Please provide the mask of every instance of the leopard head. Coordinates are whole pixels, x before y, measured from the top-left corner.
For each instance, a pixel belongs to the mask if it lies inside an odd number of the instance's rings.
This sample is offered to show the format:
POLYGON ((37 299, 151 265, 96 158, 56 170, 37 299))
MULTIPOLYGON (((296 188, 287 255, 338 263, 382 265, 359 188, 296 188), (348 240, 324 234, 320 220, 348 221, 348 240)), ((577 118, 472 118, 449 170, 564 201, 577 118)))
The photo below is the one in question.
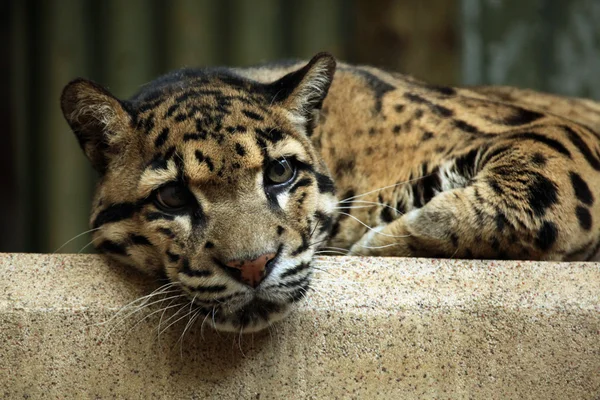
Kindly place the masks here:
POLYGON ((119 100, 99 85, 83 79, 74 80, 65 87, 61 100, 63 113, 87 157, 100 175, 91 214, 94 242, 98 250, 121 263, 151 274, 164 275, 187 295, 196 307, 211 314, 216 328, 223 331, 250 332, 262 329, 285 315, 292 304, 301 299, 309 287, 315 250, 328 235, 335 219, 334 206, 336 202, 333 182, 325 165, 310 140, 310 135, 318 120, 318 113, 334 76, 335 62, 332 56, 321 52, 307 64, 269 83, 260 83, 223 68, 176 71, 151 82, 130 100, 119 100))

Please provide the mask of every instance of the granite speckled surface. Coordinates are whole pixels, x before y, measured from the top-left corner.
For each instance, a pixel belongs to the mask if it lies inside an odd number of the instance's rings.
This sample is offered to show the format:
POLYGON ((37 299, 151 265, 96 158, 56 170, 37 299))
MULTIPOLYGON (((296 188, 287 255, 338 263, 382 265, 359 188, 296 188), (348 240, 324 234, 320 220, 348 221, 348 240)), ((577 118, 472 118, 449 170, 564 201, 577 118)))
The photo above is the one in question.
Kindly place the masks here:
POLYGON ((499 398, 592 399, 600 398, 600 263, 539 263, 416 259, 328 258, 318 262, 327 272, 316 273, 315 289, 290 317, 267 332, 245 336, 215 333, 199 320, 180 339, 187 322, 187 317, 168 328, 169 310, 164 315, 153 308, 133 314, 120 323, 117 318, 105 323, 125 304, 155 289, 158 283, 106 262, 97 256, 1 254, 0 267, 0 398, 191 398, 246 399, 363 398, 367 399, 454 398, 495 399, 499 398), (167 329, 158 336, 157 325, 167 329))

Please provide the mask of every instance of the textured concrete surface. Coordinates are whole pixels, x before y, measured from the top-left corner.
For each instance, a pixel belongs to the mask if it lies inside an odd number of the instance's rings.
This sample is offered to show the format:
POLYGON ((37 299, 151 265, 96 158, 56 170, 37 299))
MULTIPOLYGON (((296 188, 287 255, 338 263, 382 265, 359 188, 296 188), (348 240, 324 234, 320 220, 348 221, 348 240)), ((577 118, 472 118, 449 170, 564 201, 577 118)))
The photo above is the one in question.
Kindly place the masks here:
POLYGON ((599 399, 600 391, 600 264, 451 261, 416 259, 332 258, 319 260, 319 267, 328 270, 317 274, 314 291, 290 317, 267 332, 244 337, 215 333, 200 319, 182 336, 188 317, 168 327, 173 309, 157 313, 159 303, 131 315, 123 312, 111 320, 122 306, 156 288, 157 283, 106 263, 96 256, 24 255, 0 254, 0 397, 9 398, 216 398, 220 399, 323 398, 409 399, 414 398, 474 398, 599 399), (158 336, 158 325, 165 331, 158 336))

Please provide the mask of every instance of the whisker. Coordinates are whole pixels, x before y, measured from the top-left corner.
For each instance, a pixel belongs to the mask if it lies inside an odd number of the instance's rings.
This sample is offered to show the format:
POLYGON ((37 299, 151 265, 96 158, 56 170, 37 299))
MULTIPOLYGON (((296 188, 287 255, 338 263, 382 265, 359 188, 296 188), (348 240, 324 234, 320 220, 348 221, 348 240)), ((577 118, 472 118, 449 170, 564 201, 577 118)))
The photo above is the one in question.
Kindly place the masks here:
POLYGON ((388 208, 394 211, 400 215, 404 215, 404 212, 402 212, 396 208, 388 204, 384 203, 371 201, 361 200, 356 200, 351 202, 354 204, 356 203, 365 204, 372 204, 369 206, 350 206, 334 207, 337 209, 344 209, 365 208, 370 208, 374 206, 381 206, 385 208, 388 208))
MULTIPOLYGON (((163 330, 159 332, 158 336, 160 339, 160 335, 166 331, 170 327, 185 318, 192 314, 192 312, 190 311, 186 313, 181 317, 175 320, 170 324, 166 326, 163 330)), ((166 323, 170 320, 177 316, 181 311, 186 309, 187 308, 187 304, 185 302, 183 307, 182 307, 167 320, 164 322, 166 323)))
MULTIPOLYGON (((363 248, 368 249, 378 249, 390 247, 400 245, 400 243, 392 243, 390 244, 378 246, 370 246, 359 244, 358 245, 363 248)), ((407 237, 410 236, 412 235, 407 235, 407 237)))
POLYGON ((340 201, 339 203, 342 203, 351 201, 354 199, 363 197, 372 193, 373 193, 398 186, 407 184, 417 180, 423 179, 432 175, 432 173, 430 173, 417 178, 412 179, 383 187, 381 188, 375 189, 365 193, 349 197, 340 201))
POLYGON ((340 214, 343 214, 350 217, 354 219, 362 225, 372 231, 383 236, 395 238, 404 238, 409 236, 411 235, 393 235, 387 234, 380 232, 369 226, 362 221, 356 217, 348 213, 340 212, 340 214))
POLYGON ((96 228, 94 228, 81 233, 77 235, 70 239, 62 245, 55 250, 52 254, 55 254, 63 248, 74 240, 75 240, 80 237, 91 232, 97 231, 98 230, 102 228, 100 227, 96 228))
POLYGON ((101 237, 98 237, 94 238, 88 243, 80 249, 77 253, 78 254, 82 253, 85 249, 91 245, 97 240, 101 239, 101 237))

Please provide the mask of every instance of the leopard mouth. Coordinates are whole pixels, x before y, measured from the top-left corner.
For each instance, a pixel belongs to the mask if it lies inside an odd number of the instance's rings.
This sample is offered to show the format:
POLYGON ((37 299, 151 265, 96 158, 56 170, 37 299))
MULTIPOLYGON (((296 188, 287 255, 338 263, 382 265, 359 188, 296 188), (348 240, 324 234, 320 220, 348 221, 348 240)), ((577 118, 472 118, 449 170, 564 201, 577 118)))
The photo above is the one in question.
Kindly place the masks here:
POLYGON ((196 304, 201 313, 205 315, 203 322, 208 322, 215 330, 223 332, 248 333, 253 333, 264 329, 287 316, 290 312, 294 304, 302 300, 309 289, 310 277, 306 276, 301 285, 298 285, 282 294, 270 291, 257 291, 248 297, 248 293, 235 296, 226 302, 214 301, 211 306, 201 301, 196 300, 196 304))

